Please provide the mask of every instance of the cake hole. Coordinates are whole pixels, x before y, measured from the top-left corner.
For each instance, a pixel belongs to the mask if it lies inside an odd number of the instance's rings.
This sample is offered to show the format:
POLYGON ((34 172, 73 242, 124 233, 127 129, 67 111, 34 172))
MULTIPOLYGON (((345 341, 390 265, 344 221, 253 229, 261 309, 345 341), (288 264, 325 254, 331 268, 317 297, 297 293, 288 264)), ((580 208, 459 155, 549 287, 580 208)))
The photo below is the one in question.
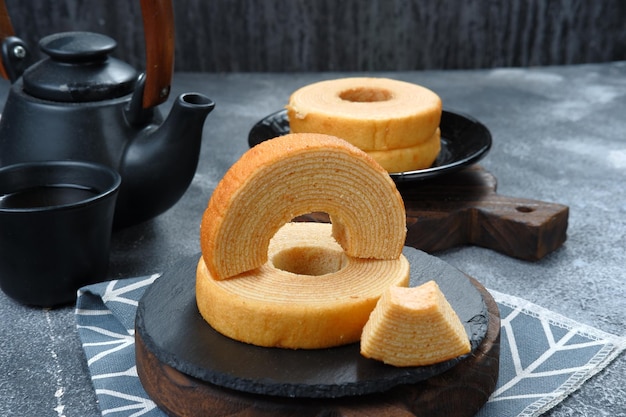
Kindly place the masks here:
POLYGON ((275 268, 288 272, 301 275, 319 276, 337 272, 341 270, 346 264, 346 257, 342 251, 319 247, 311 247, 304 246, 289 248, 277 253, 271 260, 275 268))
POLYGON ((525 213, 529 213, 534 211, 534 208, 526 206, 517 206, 516 209, 518 212, 525 213))
POLYGON ((328 214, 324 212, 313 212, 305 214, 293 218, 290 222, 314 222, 329 223, 330 219, 328 214))
POLYGON ((353 102, 378 102, 387 101, 391 99, 393 95, 390 91, 382 88, 362 87, 358 87, 342 91, 338 96, 343 100, 353 102))

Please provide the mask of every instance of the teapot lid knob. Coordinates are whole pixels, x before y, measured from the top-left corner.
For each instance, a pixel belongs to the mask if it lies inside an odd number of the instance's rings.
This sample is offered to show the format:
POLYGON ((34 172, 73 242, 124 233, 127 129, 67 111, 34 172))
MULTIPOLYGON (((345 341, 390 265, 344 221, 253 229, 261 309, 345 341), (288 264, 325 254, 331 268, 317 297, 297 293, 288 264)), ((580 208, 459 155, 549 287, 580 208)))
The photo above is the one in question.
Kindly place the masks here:
POLYGON ((40 40, 39 46, 42 51, 57 61, 70 62, 89 60, 102 60, 106 59, 107 55, 115 49, 117 45, 115 40, 103 34, 87 32, 66 32, 47 36, 40 40))
POLYGON ((109 53, 115 49, 117 45, 114 39, 102 34, 87 32, 65 32, 47 36, 40 41, 40 47, 49 57, 38 62, 25 70, 23 75, 24 91, 33 96, 46 100, 62 102, 82 102, 106 100, 124 96, 133 92, 138 75, 136 70, 123 61, 110 57, 109 53))

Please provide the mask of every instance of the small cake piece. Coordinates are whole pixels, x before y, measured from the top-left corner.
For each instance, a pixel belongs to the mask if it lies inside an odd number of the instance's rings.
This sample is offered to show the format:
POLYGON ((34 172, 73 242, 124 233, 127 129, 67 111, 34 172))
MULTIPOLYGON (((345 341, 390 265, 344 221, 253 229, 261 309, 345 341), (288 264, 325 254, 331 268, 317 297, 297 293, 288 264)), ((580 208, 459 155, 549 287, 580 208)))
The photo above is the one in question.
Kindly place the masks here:
POLYGON ((379 300, 363 330, 361 338, 361 354, 366 357, 378 360, 396 367, 423 366, 445 361, 470 352, 471 346, 463 325, 435 281, 430 281, 420 286, 408 288, 402 287, 389 287, 379 300))

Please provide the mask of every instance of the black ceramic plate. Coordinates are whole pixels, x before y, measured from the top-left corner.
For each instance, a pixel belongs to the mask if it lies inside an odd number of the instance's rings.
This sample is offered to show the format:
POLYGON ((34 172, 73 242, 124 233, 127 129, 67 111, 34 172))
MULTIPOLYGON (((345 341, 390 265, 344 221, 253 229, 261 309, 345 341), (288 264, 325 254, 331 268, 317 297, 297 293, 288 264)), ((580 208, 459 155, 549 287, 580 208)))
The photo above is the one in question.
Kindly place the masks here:
MULTIPOLYGON (((335 348, 312 350, 295 350, 259 347, 239 342, 221 335, 203 320, 197 309, 195 298, 195 271, 200 254, 187 258, 160 277, 146 292, 140 301, 136 319, 136 328, 148 348, 160 361, 186 374, 219 386, 249 393, 302 398, 331 398, 382 392, 400 384, 419 382, 450 369, 468 355, 430 366, 406 368, 394 367, 360 356, 358 343, 335 348)), ((488 322, 487 308, 480 293, 466 275, 437 258, 407 246, 404 252, 412 266, 411 285, 414 286, 432 279, 436 281, 464 324, 472 345, 472 351, 481 343, 486 333, 488 322)))
MULTIPOLYGON (((394 181, 399 182, 427 179, 449 173, 473 164, 483 158, 491 148, 492 140, 490 132, 483 124, 469 116, 443 109, 440 125, 441 133, 441 150, 436 160, 430 168, 420 170, 392 173, 390 175, 394 181)), ((289 122, 286 110, 281 110, 267 116, 255 124, 249 133, 248 141, 250 148, 266 140, 289 133, 289 122)))

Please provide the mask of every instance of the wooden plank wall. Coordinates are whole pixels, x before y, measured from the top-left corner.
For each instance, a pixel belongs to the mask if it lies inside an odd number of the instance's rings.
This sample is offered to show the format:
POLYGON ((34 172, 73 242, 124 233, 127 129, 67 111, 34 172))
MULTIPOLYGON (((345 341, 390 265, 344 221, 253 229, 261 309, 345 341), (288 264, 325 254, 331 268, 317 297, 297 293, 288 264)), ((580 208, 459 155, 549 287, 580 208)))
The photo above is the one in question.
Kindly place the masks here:
MULTIPOLYGON (((176 70, 216 72, 247 71, 346 71, 480 68, 571 64, 626 60, 626 2, 622 0, 293 0, 173 0, 176 20, 176 70)), ((37 40, 47 34, 68 30, 90 30, 108 34, 118 41, 117 56, 140 68, 144 66, 144 40, 138 0, 6 0, 17 35, 27 41, 34 53, 38 53, 37 40)))

